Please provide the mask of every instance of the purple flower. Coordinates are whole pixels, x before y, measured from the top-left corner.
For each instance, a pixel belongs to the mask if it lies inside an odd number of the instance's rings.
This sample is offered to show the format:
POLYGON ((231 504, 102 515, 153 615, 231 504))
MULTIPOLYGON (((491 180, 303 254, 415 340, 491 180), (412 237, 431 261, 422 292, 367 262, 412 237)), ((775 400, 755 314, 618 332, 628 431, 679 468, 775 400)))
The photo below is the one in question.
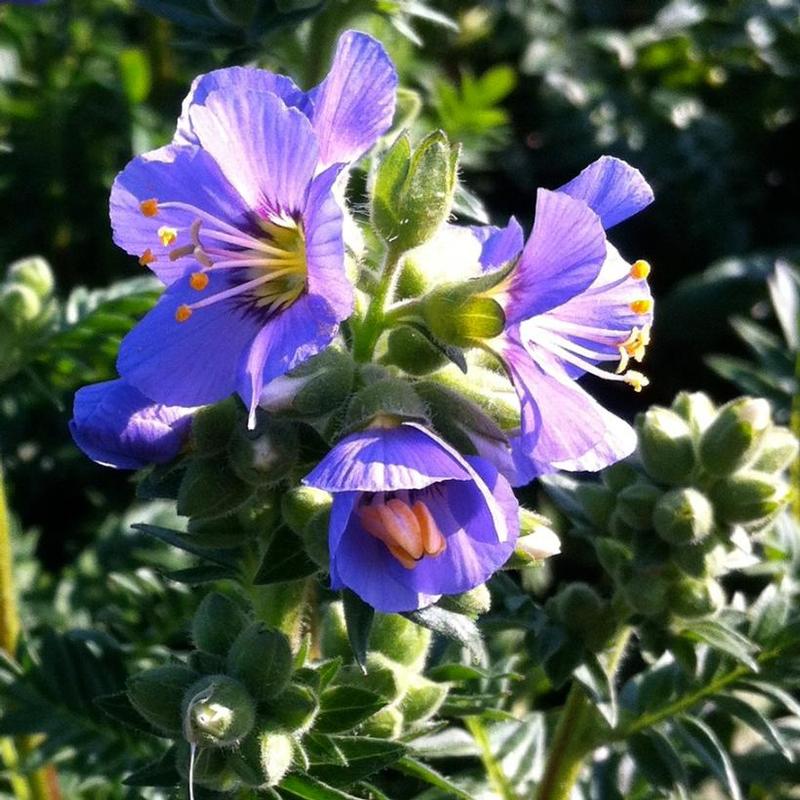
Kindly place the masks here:
POLYGON ((134 159, 115 180, 110 203, 115 242, 152 269, 168 288, 159 303, 123 341, 117 366, 124 379, 161 404, 191 406, 214 402, 238 391, 250 409, 251 425, 262 386, 326 347, 353 308, 353 290, 345 273, 341 210, 332 189, 345 164, 363 154, 392 123, 397 74, 380 44, 365 34, 349 31, 340 38, 331 72, 319 86, 304 94, 287 78, 261 70, 240 68, 223 69, 197 78, 184 105, 173 144, 134 159))
POLYGON ((69 424, 74 441, 83 452, 99 464, 120 469, 138 469, 153 463, 164 463, 171 460, 179 453, 188 437, 192 416, 197 409, 162 405, 154 403, 121 379, 82 387, 75 395, 73 417, 69 424))
POLYGON ((482 243, 481 265, 487 272, 515 259, 519 259, 497 296, 506 314, 506 327, 493 346, 508 370, 521 403, 521 430, 511 441, 515 470, 511 482, 521 486, 539 475, 559 470, 598 470, 628 455, 635 447, 635 434, 629 425, 603 408, 575 380, 586 373, 614 381, 624 381, 638 390, 648 382, 641 373, 628 369, 630 360, 641 361, 649 339, 653 302, 646 279, 651 269, 645 261, 626 262, 607 240, 604 230, 645 208, 653 200, 652 190, 638 171, 619 159, 603 156, 558 191, 539 190, 533 231, 524 245, 522 230, 513 217, 505 229, 485 228, 473 229, 482 243), (601 369, 602 364, 617 365, 615 372, 601 369))
POLYGON ((303 482, 334 494, 329 531, 332 588, 348 587, 380 612, 411 611, 435 602, 441 595, 463 593, 486 581, 511 556, 518 533, 517 502, 507 481, 487 462, 478 457, 463 457, 429 430, 409 422, 393 427, 370 428, 342 439, 303 482))

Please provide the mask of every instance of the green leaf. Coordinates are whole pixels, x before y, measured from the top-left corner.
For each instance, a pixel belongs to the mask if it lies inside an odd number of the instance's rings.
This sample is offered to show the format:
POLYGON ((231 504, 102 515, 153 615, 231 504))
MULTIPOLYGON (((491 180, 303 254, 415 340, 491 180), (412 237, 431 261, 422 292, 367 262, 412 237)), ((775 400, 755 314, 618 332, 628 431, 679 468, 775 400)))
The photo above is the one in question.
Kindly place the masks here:
POLYGON ((236 578, 239 572, 234 568, 217 565, 212 564, 165 572, 164 577, 175 582, 191 585, 196 585, 231 578, 236 578))
POLYGON ((800 285, 797 274, 785 261, 778 260, 775 265, 774 273, 768 279, 768 288, 774 309, 787 343, 792 350, 797 351, 800 347, 800 285))
POLYGON ((773 684, 761 681, 752 679, 738 683, 738 688, 754 692, 767 697, 783 707, 792 715, 800 718, 800 702, 792 695, 782 688, 773 684))
POLYGON ((449 796, 459 798, 463 800, 473 800, 473 794, 465 791, 459 787, 449 779, 437 771, 425 764, 411 757, 406 756, 395 763, 392 768, 404 774, 412 776, 434 787, 443 791, 449 796))
POLYGON ((682 636, 690 640, 704 642, 714 649, 729 655, 756 673, 760 668, 751 654, 758 651, 758 646, 740 633, 716 620, 692 621, 691 627, 687 628, 681 632, 682 636))
POLYGON ((286 527, 281 527, 273 536, 267 548, 258 571, 253 579, 253 583, 257 585, 273 584, 294 581, 310 576, 319 570, 318 566, 309 558, 299 537, 286 527))
POLYGON ((640 772, 654 785, 663 788, 676 790, 680 798, 688 800, 689 778, 680 755, 668 738, 655 729, 631 736, 626 743, 630 754, 640 772))
POLYGON ((158 737, 164 737, 164 732, 160 730, 143 718, 131 703, 126 690, 94 698, 94 703, 106 714, 111 718, 134 730, 158 737))
POLYGON ((165 543, 217 565, 233 569, 235 568, 235 561, 221 554, 219 550, 199 546, 193 541, 191 536, 164 527, 142 523, 137 523, 132 525, 134 529, 165 543))
POLYGON ((426 674, 430 679, 441 682, 460 682, 473 680, 488 679, 494 677, 491 672, 472 666, 456 663, 438 665, 428 670, 426 674))
POLYGON ((327 783, 335 785, 349 785, 389 766, 405 755, 406 749, 401 743, 361 736, 337 736, 331 737, 347 762, 346 767, 329 764, 312 764, 310 772, 313 776, 327 783))
POLYGON ((124 786, 147 787, 174 787, 180 780, 175 763, 175 749, 174 745, 158 760, 147 765, 127 776, 122 782, 124 786))
POLYGON ((785 757, 790 762, 794 762, 794 754, 776 725, 754 706, 738 697, 731 695, 722 695, 715 699, 716 704, 719 709, 737 718, 750 728, 785 757))
POLYGON ((130 47, 121 51, 118 57, 122 87, 129 101, 133 104, 142 103, 148 97, 152 83, 152 76, 149 61, 146 54, 142 49, 130 47))
POLYGON ((774 583, 769 583, 750 608, 750 613, 751 620, 749 634, 751 639, 764 645, 768 645, 785 629, 792 606, 791 594, 774 583))
POLYGON ((352 591, 345 589, 342 594, 345 620, 348 638, 355 659, 364 674, 367 672, 366 661, 369 638, 374 618, 375 611, 352 591))
POLYGON ((613 677, 607 674, 594 654, 588 654, 584 661, 573 673, 574 678, 580 682, 587 690, 597 709, 603 716, 611 728, 615 727, 618 719, 618 709, 616 688, 613 677))
POLYGON ((222 516, 239 508, 249 499, 253 492, 253 487, 238 478, 225 460, 195 459, 190 463, 182 480, 178 495, 177 504, 178 514, 195 518, 210 518, 222 516))
POLYGON ((730 757, 714 731, 704 722, 694 717, 682 717, 680 723, 675 724, 675 730, 695 754, 726 787, 732 800, 744 800, 730 757))
POLYGON ((289 774, 282 780, 278 791, 282 796, 295 797, 305 800, 358 800, 360 799, 330 786, 307 775, 289 774))
POLYGON ((320 711, 313 726, 316 732, 331 733, 350 730, 371 716, 386 705, 386 701, 377 694, 368 690, 352 686, 336 686, 323 691, 320 698, 320 711))
POLYGON ((486 652, 480 631, 475 623, 466 616, 452 612, 436 606, 430 606, 404 615, 409 619, 421 626, 452 640, 456 641, 466 648, 475 664, 485 664, 487 660, 486 652))

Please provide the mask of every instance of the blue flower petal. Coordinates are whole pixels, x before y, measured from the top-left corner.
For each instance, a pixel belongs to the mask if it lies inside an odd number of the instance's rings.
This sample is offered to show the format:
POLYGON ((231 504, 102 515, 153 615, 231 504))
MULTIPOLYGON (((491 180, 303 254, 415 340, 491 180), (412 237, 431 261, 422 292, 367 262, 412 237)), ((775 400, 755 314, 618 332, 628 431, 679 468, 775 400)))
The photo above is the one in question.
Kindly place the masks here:
POLYGON ((471 230, 481 243, 482 247, 480 263, 485 272, 502 266, 513 259, 517 258, 523 249, 524 241, 524 236, 521 226, 513 215, 505 228, 499 228, 495 226, 471 226, 471 230))
POLYGON ((73 417, 69 424, 74 441, 90 458, 100 464, 120 469, 139 469, 149 464, 169 462, 178 454, 189 432, 192 415, 197 409, 155 404, 137 390, 120 379, 83 387, 75 395, 73 417))
POLYGON ((312 121, 320 144, 320 157, 323 167, 335 163, 353 161, 365 153, 391 125, 395 107, 397 84, 397 74, 392 62, 379 42, 366 34, 355 31, 348 31, 340 36, 330 72, 324 80, 309 93, 313 103, 312 121))
POLYGON ((624 161, 610 156, 603 156, 588 166, 575 178, 560 188, 559 191, 586 202, 601 219, 604 228, 608 229, 642 210, 653 201, 654 197, 652 189, 639 171, 624 161))

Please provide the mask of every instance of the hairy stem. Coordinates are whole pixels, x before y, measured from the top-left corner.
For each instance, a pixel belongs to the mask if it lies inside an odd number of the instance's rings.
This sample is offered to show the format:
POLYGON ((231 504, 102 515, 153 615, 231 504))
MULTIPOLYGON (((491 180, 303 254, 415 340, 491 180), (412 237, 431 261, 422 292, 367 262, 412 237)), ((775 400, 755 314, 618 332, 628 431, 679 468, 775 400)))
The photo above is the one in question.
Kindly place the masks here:
POLYGON ((496 792, 503 800, 518 800, 510 780, 504 773, 500 764, 492 752, 489 737, 483 722, 479 716, 465 717, 465 724, 472 735, 480 751, 480 758, 483 763, 490 781, 496 792))

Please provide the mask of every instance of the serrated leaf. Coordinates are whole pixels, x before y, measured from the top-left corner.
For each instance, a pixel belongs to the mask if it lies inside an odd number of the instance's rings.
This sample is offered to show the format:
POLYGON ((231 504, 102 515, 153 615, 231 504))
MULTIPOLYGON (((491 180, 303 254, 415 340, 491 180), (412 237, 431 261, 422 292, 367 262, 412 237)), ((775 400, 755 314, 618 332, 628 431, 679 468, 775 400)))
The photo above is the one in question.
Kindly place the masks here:
POLYGON ((299 537, 287 528, 280 528, 272 538, 262 559, 261 564, 253 580, 254 585, 264 585, 288 582, 308 577, 318 571, 319 567, 309 558, 299 537))
POLYGON ((699 759, 703 763, 714 773, 727 789, 732 800, 744 800, 730 757, 714 731, 704 722, 698 718, 686 716, 674 726, 677 732, 699 759))
POLYGON ((481 665, 487 663, 487 656, 481 634, 476 624, 466 616, 452 612, 436 606, 430 606, 404 615, 417 624, 443 636, 458 642, 467 650, 473 662, 481 665))
POLYGON ((316 732, 331 733, 350 730, 371 716, 386 705, 386 701, 374 692, 354 686, 335 686, 322 692, 320 699, 320 711, 313 726, 316 732))
POLYGON ((355 659, 363 673, 367 673, 366 661, 369 637, 374 618, 375 610, 352 591, 345 589, 342 594, 345 621, 349 642, 355 659))

